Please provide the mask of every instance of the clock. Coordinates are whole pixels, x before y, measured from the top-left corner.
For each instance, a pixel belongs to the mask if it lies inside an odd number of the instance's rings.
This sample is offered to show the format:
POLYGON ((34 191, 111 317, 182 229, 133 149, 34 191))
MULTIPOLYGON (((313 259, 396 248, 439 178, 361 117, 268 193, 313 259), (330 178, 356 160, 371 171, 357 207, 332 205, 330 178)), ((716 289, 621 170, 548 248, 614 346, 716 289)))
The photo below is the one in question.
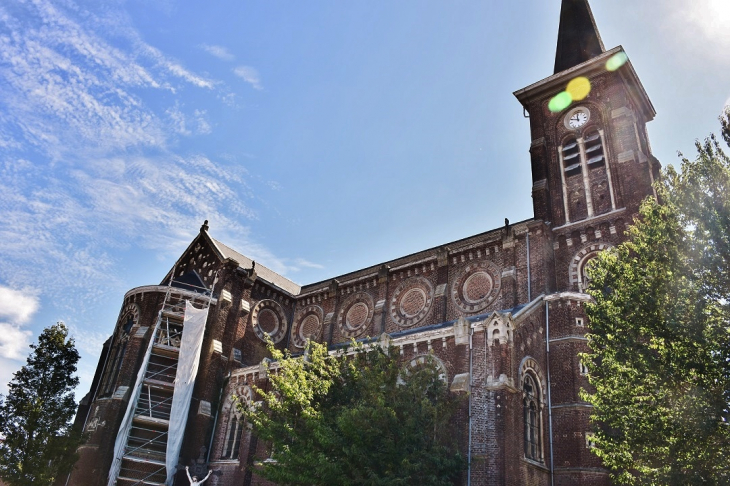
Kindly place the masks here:
POLYGON ((589 121, 590 117, 590 111, 586 108, 580 107, 572 110, 566 115, 565 120, 565 124, 566 128, 573 129, 578 129, 582 127, 589 121))

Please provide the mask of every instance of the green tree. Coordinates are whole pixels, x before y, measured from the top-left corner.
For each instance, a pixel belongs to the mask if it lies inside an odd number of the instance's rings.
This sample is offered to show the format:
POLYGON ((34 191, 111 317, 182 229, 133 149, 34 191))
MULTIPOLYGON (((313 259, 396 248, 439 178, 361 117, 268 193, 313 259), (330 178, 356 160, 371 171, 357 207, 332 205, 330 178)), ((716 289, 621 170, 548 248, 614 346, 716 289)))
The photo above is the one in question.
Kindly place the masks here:
MULTIPOLYGON (((717 138, 713 136, 697 144, 698 156, 693 161, 683 158, 680 173, 669 167, 657 185, 657 199, 649 198, 642 204, 639 217, 629 230, 627 242, 598 256, 589 269, 591 284, 589 291, 596 301, 586 307, 590 321, 589 352, 583 356, 595 392, 583 396, 594 405, 593 419, 597 427, 595 452, 613 472, 614 478, 620 484, 675 485, 696 484, 711 485, 730 484, 730 183, 730 161, 717 138)), ((721 119, 723 139, 730 145, 730 127, 727 115, 721 119)))
POLYGON ((367 350, 355 344, 355 354, 330 356, 325 345, 309 343, 304 359, 291 357, 271 348, 275 361, 268 375, 268 384, 265 390, 257 389, 262 406, 243 410, 253 428, 253 433, 272 447, 272 460, 265 460, 256 473, 281 485, 451 485, 465 467, 465 461, 458 451, 455 437, 449 425, 460 400, 448 390, 432 357, 414 370, 404 370, 397 358, 398 350, 385 350, 378 346, 367 350))
POLYGON ((8 396, 0 399, 0 430, 3 440, 0 444, 0 477, 12 486, 29 485, 50 485, 58 478, 70 472, 77 458, 76 449, 81 443, 80 433, 72 430, 70 424, 76 409, 73 390, 79 381, 74 375, 79 355, 65 325, 60 322, 43 330, 36 344, 31 345, 32 350, 25 365, 16 373, 10 383, 8 396))

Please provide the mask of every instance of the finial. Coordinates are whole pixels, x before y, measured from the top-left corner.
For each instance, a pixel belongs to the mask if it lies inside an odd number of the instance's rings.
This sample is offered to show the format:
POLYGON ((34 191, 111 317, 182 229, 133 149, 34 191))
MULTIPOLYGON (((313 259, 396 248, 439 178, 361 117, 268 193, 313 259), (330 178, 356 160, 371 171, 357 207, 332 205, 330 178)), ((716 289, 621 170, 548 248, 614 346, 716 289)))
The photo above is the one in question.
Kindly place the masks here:
POLYGON ((205 220, 203 224, 200 229, 200 232, 207 232, 209 229, 208 220, 205 220))
POLYGON ((507 218, 504 219, 505 223, 505 227, 508 227, 510 223, 509 224, 509 219, 507 218))

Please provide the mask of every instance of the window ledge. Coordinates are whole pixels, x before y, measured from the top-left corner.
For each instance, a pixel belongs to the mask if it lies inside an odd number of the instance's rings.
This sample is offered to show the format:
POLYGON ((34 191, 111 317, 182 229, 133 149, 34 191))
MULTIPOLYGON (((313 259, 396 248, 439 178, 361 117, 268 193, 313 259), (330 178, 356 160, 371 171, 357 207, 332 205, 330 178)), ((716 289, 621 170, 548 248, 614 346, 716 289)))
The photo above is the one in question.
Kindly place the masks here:
POLYGON ((544 462, 540 462, 523 456, 522 460, 530 466, 535 467, 544 471, 549 472, 549 469, 544 462))

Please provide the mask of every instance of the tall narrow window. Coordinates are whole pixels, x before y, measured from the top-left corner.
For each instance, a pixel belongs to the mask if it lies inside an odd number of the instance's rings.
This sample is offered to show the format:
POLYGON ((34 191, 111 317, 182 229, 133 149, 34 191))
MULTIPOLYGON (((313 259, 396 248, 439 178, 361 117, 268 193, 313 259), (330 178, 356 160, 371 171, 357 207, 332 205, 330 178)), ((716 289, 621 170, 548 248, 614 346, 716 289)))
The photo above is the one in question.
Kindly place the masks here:
POLYGON ((99 388, 99 396, 103 397, 113 394, 125 354, 131 331, 136 322, 139 311, 135 304, 129 304, 125 309, 123 316, 120 320, 116 337, 112 339, 111 345, 104 372, 99 388))
POLYGON ((222 458, 227 459, 238 459, 240 450, 241 436, 243 421, 238 418, 235 413, 231 413, 231 418, 229 422, 225 445, 224 452, 222 458))
POLYGON ((566 178, 581 174, 581 164, 580 149, 577 140, 573 139, 566 142, 562 149, 563 164, 566 178))
POLYGON ((532 460, 538 461, 542 461, 540 441, 541 436, 540 425, 539 389, 534 378, 529 374, 525 374, 523 386, 524 408, 524 433, 525 457, 532 460))
POLYGON ((586 133, 584 140, 587 166, 591 169, 604 166, 605 164, 605 160, 604 151, 601 138, 599 133, 597 130, 593 130, 586 133))

